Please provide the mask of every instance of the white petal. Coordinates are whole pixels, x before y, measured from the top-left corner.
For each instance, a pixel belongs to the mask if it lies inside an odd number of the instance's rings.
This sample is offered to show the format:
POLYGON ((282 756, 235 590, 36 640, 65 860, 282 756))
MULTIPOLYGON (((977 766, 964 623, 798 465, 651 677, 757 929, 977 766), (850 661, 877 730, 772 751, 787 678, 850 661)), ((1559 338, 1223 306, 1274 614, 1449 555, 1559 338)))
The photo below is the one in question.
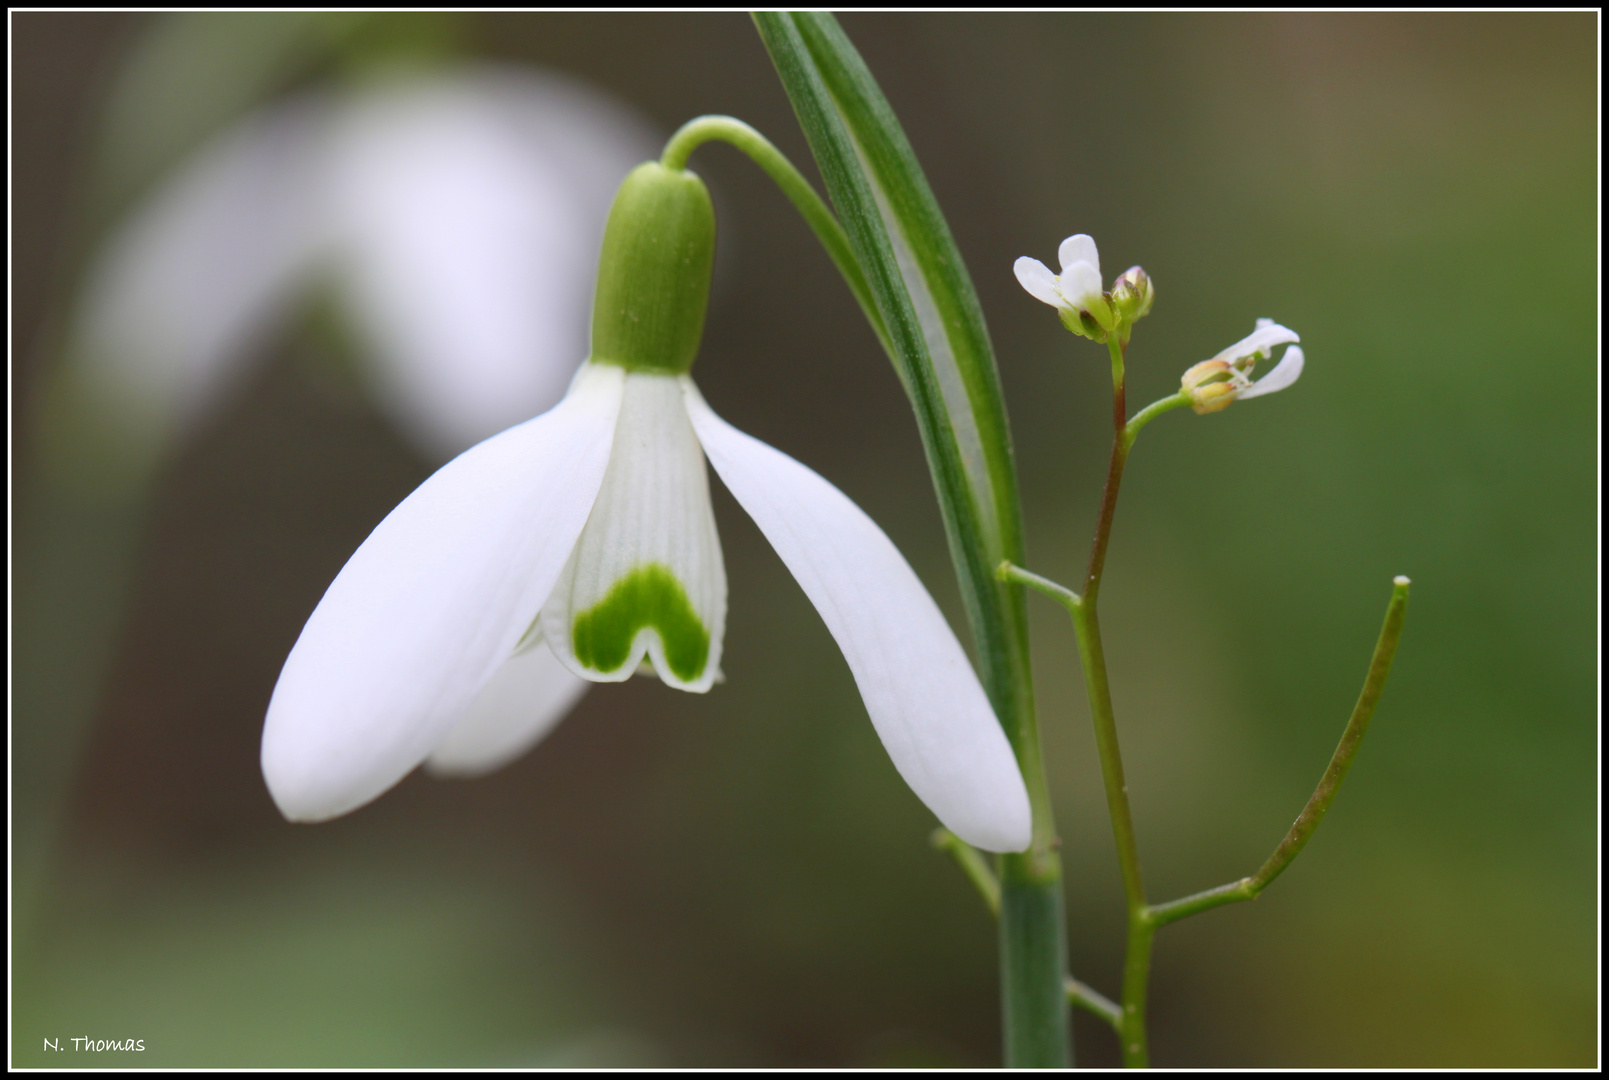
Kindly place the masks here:
POLYGON ((1047 304, 1058 307, 1067 306, 1057 288, 1056 276, 1039 260, 1024 256, 1018 258, 1014 264, 1014 272, 1021 285, 1034 297, 1047 304))
POLYGON ((309 619, 283 668, 270 703, 262 741, 262 767, 271 793, 286 818, 311 822, 342 814, 378 796, 426 758, 512 653, 555 583, 593 504, 608 461, 625 378, 618 368, 586 364, 560 406, 478 445, 444 466, 386 517, 342 569, 309 619))
POLYGON ((542 634, 557 657, 579 675, 597 681, 623 681, 635 673, 645 654, 666 684, 695 692, 706 692, 716 679, 723 643, 727 593, 724 566, 710 502, 705 462, 682 401, 683 375, 628 374, 609 467, 590 516, 564 572, 542 610, 542 634))
POLYGON ((1276 392, 1292 385, 1301 375, 1305 360, 1302 348, 1293 344, 1286 351, 1277 365, 1249 388, 1239 393, 1238 398, 1245 399, 1276 392))
POLYGON ((1085 261, 1078 261, 1065 268, 1060 283, 1062 293, 1068 302, 1076 307, 1096 313, 1097 305, 1102 299, 1102 280, 1097 266, 1085 261))
POLYGON ((1298 342, 1300 337, 1293 331, 1267 319, 1259 319, 1255 330, 1245 338, 1223 350, 1212 359, 1231 363, 1258 354, 1268 357, 1275 345, 1298 342))
POLYGON ((822 617, 847 660, 877 732, 901 776, 944 825, 971 844, 990 851, 1022 851, 1030 843, 1031 819, 1028 798, 1013 753, 965 654, 933 600, 897 549, 875 523, 830 483, 785 454, 731 427, 712 412, 688 379, 686 387, 687 408, 702 445, 717 473, 775 548, 822 617))
POLYGON ((469 777, 487 773, 513 761, 537 744, 573 707, 591 684, 570 672, 542 642, 502 664, 462 718, 425 761, 427 771, 438 776, 469 777))
POLYGON ((105 405, 106 420, 123 426, 127 435, 153 452, 203 417, 243 376, 253 345, 289 313, 300 279, 327 246, 312 222, 313 152, 327 118, 328 101, 313 96, 252 115, 207 144, 130 216, 96 257, 74 314, 66 352, 81 390, 105 405))
POLYGON ((1093 269, 1098 291, 1101 278, 1098 251, 1095 241, 1088 234, 1076 234, 1065 239, 1059 247, 1058 257, 1064 278, 1072 267, 1079 262, 1088 263, 1093 269))
POLYGON ((590 308, 604 223, 619 180, 654 149, 632 117, 580 83, 492 67, 473 67, 449 76, 384 81, 349 104, 330 146, 329 214, 345 236, 342 283, 353 316, 374 353, 371 369, 380 403, 424 450, 446 456, 541 411, 558 399, 587 348, 590 308))

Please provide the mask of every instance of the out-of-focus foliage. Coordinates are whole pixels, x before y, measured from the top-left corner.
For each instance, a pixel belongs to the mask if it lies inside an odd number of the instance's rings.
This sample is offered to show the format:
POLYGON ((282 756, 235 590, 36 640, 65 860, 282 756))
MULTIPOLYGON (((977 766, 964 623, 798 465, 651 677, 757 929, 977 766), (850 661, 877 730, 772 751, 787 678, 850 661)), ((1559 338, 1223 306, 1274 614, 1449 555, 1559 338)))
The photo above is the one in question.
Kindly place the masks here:
MULTIPOLYGON (((1291 392, 1211 417, 1174 413, 1148 428, 1129 467, 1103 599, 1116 702, 1150 891, 1160 900, 1250 873, 1278 840, 1322 769, 1355 695, 1392 573, 1414 577, 1414 609, 1386 697, 1345 791, 1300 862, 1260 899, 1163 930, 1153 979, 1154 1060, 1161 1065, 1592 1065, 1596 1038, 1595 545, 1596 26, 1592 14, 847 16, 843 21, 901 117, 970 267, 994 335, 1024 488, 1030 566, 1072 580, 1092 527, 1107 438, 1104 352, 1067 334, 1011 277, 1011 260, 1088 231, 1113 267, 1143 263, 1158 293, 1128 352, 1131 401, 1171 393, 1181 373, 1266 315, 1301 332, 1308 370, 1291 392)), ((327 367, 328 335, 299 333, 160 478, 144 520, 128 608, 104 669, 76 672, 98 699, 41 907, 13 986, 13 1061, 20 1065, 987 1065, 999 1053, 993 928, 963 879, 924 843, 931 821, 888 766, 830 637, 759 535, 721 491, 715 496, 734 594, 723 686, 696 700, 643 679, 585 701, 536 752, 494 777, 461 785, 416 777, 376 804, 330 825, 290 827, 275 814, 256 769, 262 712, 283 656, 330 578, 370 527, 430 471, 368 403, 306 374, 327 367), (146 1040, 138 1056, 73 1052, 72 1037, 146 1040)), ((691 164, 713 184, 724 252, 697 378, 713 406, 746 430, 813 464, 884 525, 960 627, 960 607, 909 406, 850 296, 785 202, 746 161, 708 147, 691 164)), ((111 109, 108 72, 152 16, 16 15, 15 385, 26 401, 84 252, 85 134, 111 109)), ((456 46, 480 58, 541 65, 598 84, 671 128, 701 111, 739 114, 806 166, 810 156, 751 25, 739 15, 484 15, 459 25, 456 46)), ((1059 610, 1032 608, 1040 705, 1064 839, 1073 971, 1106 992, 1117 988, 1122 903, 1070 634, 1059 610)), ((1115 1061, 1107 1032, 1077 1018, 1081 1064, 1115 1061)), ((276 93, 332 74, 318 59, 262 84, 276 93)))

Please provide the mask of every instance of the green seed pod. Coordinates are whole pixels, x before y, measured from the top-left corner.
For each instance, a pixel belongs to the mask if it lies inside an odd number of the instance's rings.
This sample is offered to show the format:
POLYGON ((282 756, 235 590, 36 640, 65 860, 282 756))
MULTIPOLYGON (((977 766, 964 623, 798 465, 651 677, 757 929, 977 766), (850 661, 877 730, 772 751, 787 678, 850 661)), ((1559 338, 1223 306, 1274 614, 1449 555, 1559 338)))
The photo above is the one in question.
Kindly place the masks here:
POLYGON ((714 212, 706 186, 694 173, 647 162, 633 170, 621 185, 607 222, 600 261, 593 314, 591 360, 637 371, 678 374, 688 371, 696 357, 706 313, 715 244, 714 212))

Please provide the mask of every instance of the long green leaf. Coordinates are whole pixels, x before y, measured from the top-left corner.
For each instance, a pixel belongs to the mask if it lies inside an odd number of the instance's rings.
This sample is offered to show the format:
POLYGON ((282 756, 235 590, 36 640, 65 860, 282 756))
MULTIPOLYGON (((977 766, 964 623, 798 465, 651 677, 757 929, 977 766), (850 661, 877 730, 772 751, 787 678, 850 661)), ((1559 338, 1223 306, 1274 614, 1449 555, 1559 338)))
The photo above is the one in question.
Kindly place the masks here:
POLYGON ((886 327, 886 343, 915 410, 977 650, 981 678, 1019 761, 1034 810, 1034 844, 1026 854, 1001 858, 1001 941, 1007 1065, 1060 1067, 1071 1060, 1065 999, 1065 952, 1059 862, 1034 713, 1022 592, 996 582, 993 569, 1022 550, 1021 518, 1009 432, 995 363, 980 305, 952 236, 900 124, 862 59, 830 14, 760 13, 754 18, 791 100, 886 327))
POLYGON ((1007 424, 992 352, 976 296, 957 249, 907 140, 873 79, 830 15, 760 14, 755 18, 796 108, 834 203, 887 326, 896 364, 913 404, 935 481, 978 652, 981 674, 1002 723, 1014 737, 1031 705, 1026 667, 1026 632, 1020 594, 995 582, 993 568, 1021 550, 1020 512, 1007 424))

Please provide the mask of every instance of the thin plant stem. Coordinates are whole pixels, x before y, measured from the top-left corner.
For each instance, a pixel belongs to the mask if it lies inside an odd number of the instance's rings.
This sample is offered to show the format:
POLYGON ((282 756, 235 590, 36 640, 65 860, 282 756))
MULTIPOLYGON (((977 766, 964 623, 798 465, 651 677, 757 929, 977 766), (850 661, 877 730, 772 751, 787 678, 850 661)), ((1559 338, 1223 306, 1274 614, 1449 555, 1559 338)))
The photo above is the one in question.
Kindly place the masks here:
POLYGON ((1147 903, 1117 733, 1096 605, 1127 455, 1139 428, 1155 416, 1185 402, 1166 399, 1149 407, 1131 422, 1126 418, 1124 351, 1117 334, 1109 338, 1114 393, 1113 410, 1113 443, 1107 478, 1082 596, 1048 579, 1004 562, 996 570, 997 579, 1034 588, 1065 606, 1074 622, 1126 899, 1128 934, 1122 1001, 1113 1022, 1121 1040, 1124 1065, 1144 1067, 1148 1061, 1145 1026, 1145 1001, 1154 926, 1147 903))
POLYGON ((1063 605, 1070 613, 1082 603, 1082 599, 1071 590, 1049 579, 1016 566, 1006 561, 1001 563, 996 572, 997 579, 1005 582, 1023 585, 1033 589, 1063 605))
POLYGON ((1069 977, 1066 982, 1066 993, 1068 1002, 1077 1007, 1082 1008, 1101 1019, 1120 1033, 1122 1028, 1122 1009, 1108 998, 1076 979, 1069 977))
POLYGON ((1144 1067, 1148 1062, 1145 1003, 1153 927, 1150 920, 1117 733, 1098 615, 1098 599, 1119 492, 1132 439, 1126 414, 1124 348, 1116 333, 1108 339, 1113 381, 1113 443, 1105 487, 1080 603, 1069 609, 1073 617, 1126 900, 1128 933, 1119 1033, 1125 1066, 1144 1067))
POLYGON ((967 878, 975 886, 993 916, 999 917, 1001 903, 1001 886, 984 857, 979 851, 947 829, 939 828, 932 833, 930 838, 934 847, 949 853, 967 878))
POLYGON ((1188 391, 1182 390, 1178 393, 1159 400, 1144 408, 1125 424, 1123 437, 1127 448, 1132 446, 1140 430, 1153 419, 1171 410, 1192 403, 1188 391))

